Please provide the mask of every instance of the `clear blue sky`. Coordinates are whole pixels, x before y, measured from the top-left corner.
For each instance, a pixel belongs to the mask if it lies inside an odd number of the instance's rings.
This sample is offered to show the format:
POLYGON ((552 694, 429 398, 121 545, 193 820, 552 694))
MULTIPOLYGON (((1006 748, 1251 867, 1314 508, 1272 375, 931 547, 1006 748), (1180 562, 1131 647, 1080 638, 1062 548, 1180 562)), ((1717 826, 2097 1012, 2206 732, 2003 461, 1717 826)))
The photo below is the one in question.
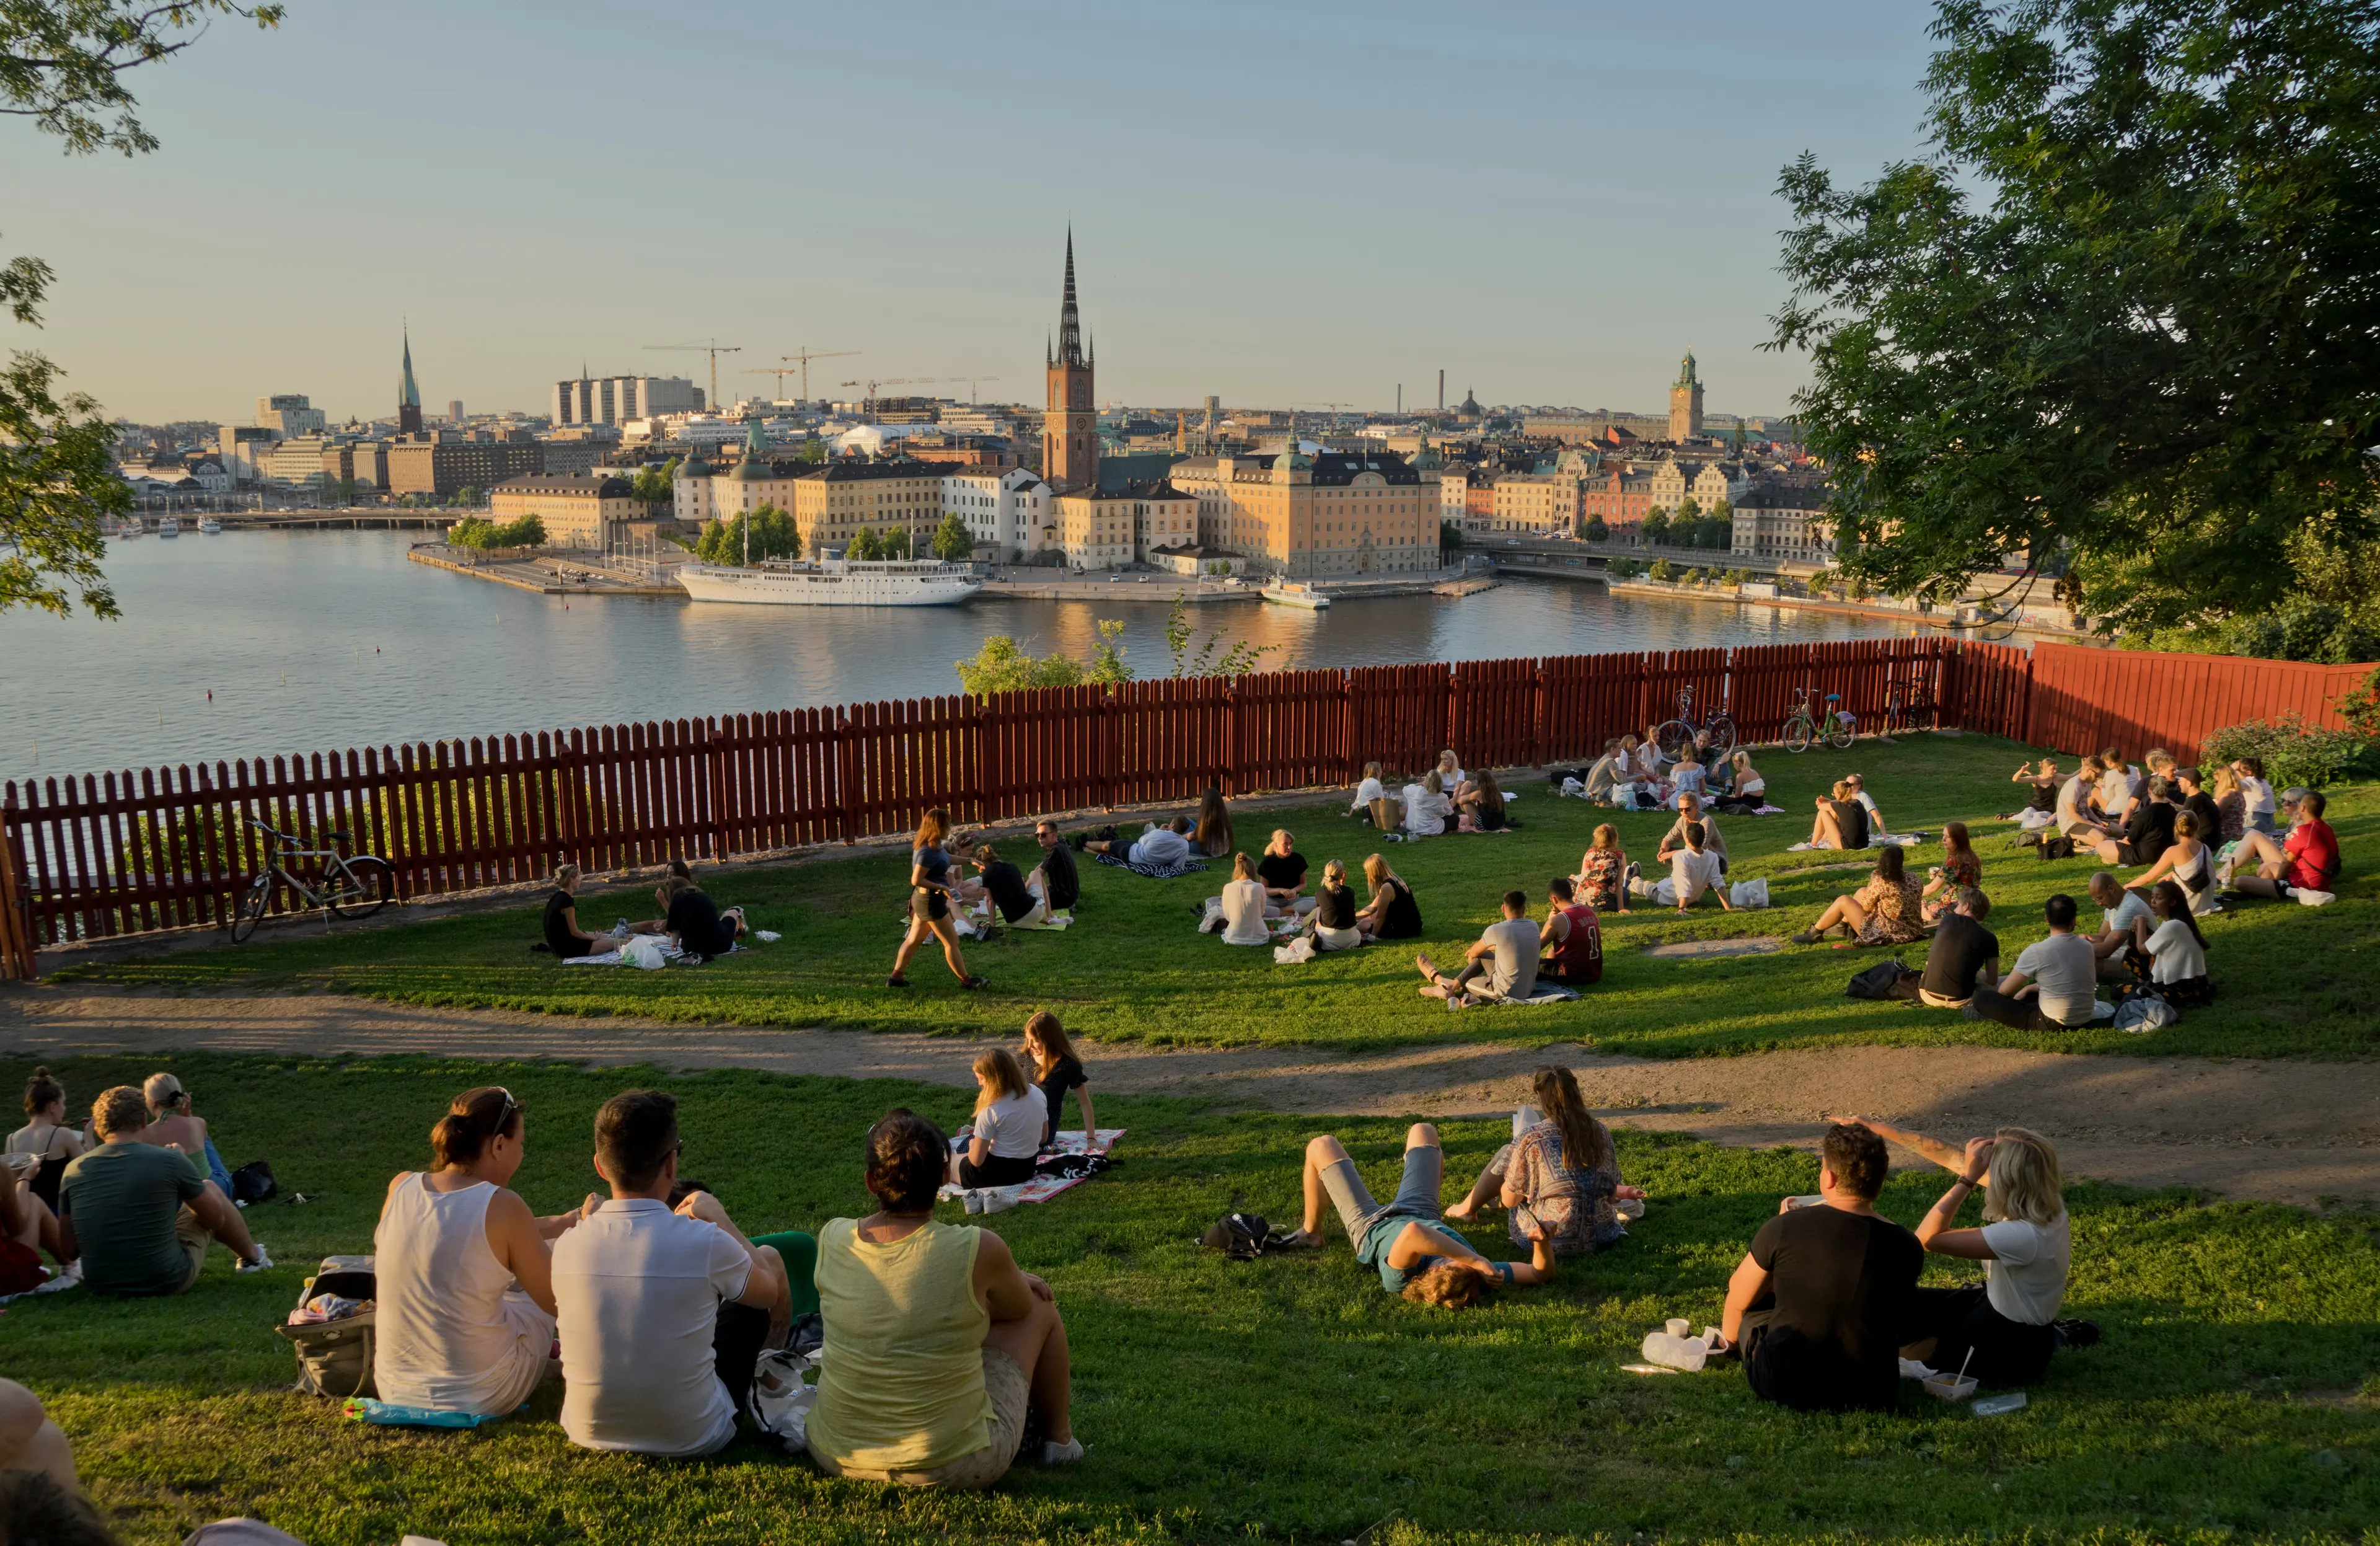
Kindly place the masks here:
POLYGON ((37 252, 61 272, 42 335, 6 325, 11 347, 38 341, 114 414, 248 420, 258 394, 300 390, 338 417, 393 406, 400 318, 408 315, 424 401, 542 410, 557 376, 674 369, 701 380, 703 358, 640 348, 712 334, 747 350, 722 359, 722 377, 805 345, 865 352, 813 367, 813 387, 851 378, 995 374, 985 398, 1036 401, 1070 213, 1102 398, 1144 404, 1346 401, 1375 408, 1429 401, 1443 366, 1450 396, 1656 410, 1682 349, 1696 350, 1713 411, 1782 412, 1803 362, 1757 349, 1779 299, 1777 169, 1805 148, 1849 179, 1918 150, 1927 6, 1912 0, 1806 0, 1806 4, 1281 5, 623 5, 605 0, 378 5, 296 0, 275 33, 223 21, 190 53, 132 77, 161 152, 141 159, 68 158, 19 120, 0 120, 0 253, 37 252))

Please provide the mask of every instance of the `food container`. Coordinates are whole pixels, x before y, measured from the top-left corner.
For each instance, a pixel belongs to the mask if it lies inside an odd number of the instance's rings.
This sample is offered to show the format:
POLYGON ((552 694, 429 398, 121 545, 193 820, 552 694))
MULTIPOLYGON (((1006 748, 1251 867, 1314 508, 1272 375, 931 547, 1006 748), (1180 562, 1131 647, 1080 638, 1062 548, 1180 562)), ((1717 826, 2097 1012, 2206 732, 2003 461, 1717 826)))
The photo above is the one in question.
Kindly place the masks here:
POLYGON ((1923 1382, 1926 1393, 1941 1401, 1952 1403, 1963 1401, 1972 1396, 1977 1388, 1979 1382, 1975 1377, 1964 1377, 1953 1374, 1940 1374, 1923 1382))

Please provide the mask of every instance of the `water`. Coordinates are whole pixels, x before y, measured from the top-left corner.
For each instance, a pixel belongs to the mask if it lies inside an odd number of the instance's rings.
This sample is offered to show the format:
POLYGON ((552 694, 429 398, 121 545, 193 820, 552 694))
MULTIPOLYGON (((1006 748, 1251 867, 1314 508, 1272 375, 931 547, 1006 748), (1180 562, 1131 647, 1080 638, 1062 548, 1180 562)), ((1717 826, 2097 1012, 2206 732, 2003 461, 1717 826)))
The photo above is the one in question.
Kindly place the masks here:
MULTIPOLYGON (((874 610, 699 605, 662 599, 543 596, 407 562, 411 532, 240 532, 111 542, 105 566, 125 615, 115 623, 18 612, 0 616, 0 780, 635 721, 956 693, 953 663, 994 633, 1013 634, 1037 653, 1088 654, 1099 615, 1123 618, 1128 662, 1144 676, 1170 674, 1162 603, 978 600, 959 607, 874 610)), ((1839 639, 1910 631, 1889 623, 1823 614, 1618 596, 1574 582, 1518 580, 1465 601, 1410 596, 1340 603, 1323 614, 1238 602, 1191 611, 1198 629, 1279 647, 1265 665, 1310 667, 1839 639)))

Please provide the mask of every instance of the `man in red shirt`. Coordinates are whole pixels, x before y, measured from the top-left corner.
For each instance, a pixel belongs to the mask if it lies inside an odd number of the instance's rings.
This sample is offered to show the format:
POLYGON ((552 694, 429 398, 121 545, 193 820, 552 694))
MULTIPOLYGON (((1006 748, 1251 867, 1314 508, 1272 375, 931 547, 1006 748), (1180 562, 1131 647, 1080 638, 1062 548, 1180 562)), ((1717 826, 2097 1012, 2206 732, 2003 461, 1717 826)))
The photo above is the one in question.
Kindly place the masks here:
POLYGON ((1574 900, 1574 885, 1569 877, 1558 876, 1548 883, 1549 913, 1540 931, 1541 949, 1546 953, 1539 964, 1537 981, 1576 988, 1599 982, 1604 962, 1598 918, 1591 906, 1574 900))
POLYGON ((2242 895, 2295 900, 2306 906, 2324 906, 2336 899, 2333 886, 2343 859, 2335 832, 2323 819, 2327 804, 2321 791, 2307 791, 2294 806, 2294 822, 2283 844, 2262 833, 2249 831, 2229 863, 2235 872, 2228 884, 2242 895), (2254 873, 2235 873, 2241 866, 2254 864, 2254 873))

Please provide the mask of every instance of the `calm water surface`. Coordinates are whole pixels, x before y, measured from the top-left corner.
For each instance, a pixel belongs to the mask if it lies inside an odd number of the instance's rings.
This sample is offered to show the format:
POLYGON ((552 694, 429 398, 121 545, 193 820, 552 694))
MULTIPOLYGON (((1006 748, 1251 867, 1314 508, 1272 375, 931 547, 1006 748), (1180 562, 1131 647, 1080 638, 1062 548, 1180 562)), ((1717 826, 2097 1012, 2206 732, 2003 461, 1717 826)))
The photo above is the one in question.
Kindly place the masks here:
MULTIPOLYGON (((1035 651, 1087 654, 1100 615, 1126 621, 1127 661, 1144 676, 1169 674, 1162 604, 978 600, 959 607, 888 610, 705 605, 657 599, 546 597, 407 562, 412 534, 396 532, 234 532, 111 542, 106 566, 125 616, 115 623, 18 613, 0 617, 0 778, 19 779, 141 766, 957 692, 952 663, 995 633, 1013 634, 1035 651)), ((1421 596, 1341 603, 1319 614, 1252 603, 1192 609, 1201 629, 1278 646, 1266 665, 1311 667, 1849 639, 1911 631, 1894 625, 1824 614, 1609 596, 1594 585, 1523 579, 1463 601, 1421 596)))

